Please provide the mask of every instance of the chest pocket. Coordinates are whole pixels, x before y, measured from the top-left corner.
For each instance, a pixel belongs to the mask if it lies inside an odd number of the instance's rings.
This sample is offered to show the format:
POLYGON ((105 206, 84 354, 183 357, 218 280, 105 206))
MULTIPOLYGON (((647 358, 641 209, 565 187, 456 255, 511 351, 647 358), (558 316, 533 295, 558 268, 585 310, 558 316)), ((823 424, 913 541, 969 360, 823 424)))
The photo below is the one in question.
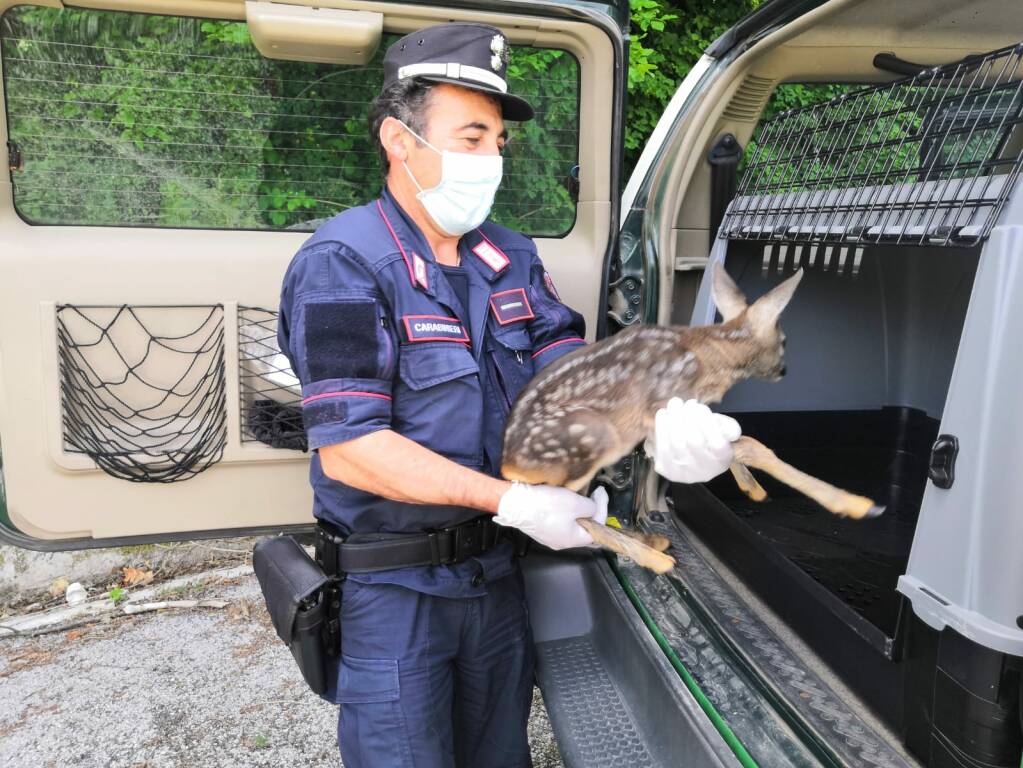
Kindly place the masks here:
POLYGON ((399 375, 395 385, 392 407, 392 427, 399 433, 463 465, 481 467, 483 454, 481 438, 483 405, 478 366, 466 345, 450 342, 424 342, 401 346, 399 358, 399 375))
POLYGON ((528 333, 521 323, 511 327, 500 327, 492 331, 487 342, 487 361, 492 387, 499 399, 499 404, 505 415, 509 412, 519 394, 534 374, 534 366, 531 358, 532 343, 528 333))

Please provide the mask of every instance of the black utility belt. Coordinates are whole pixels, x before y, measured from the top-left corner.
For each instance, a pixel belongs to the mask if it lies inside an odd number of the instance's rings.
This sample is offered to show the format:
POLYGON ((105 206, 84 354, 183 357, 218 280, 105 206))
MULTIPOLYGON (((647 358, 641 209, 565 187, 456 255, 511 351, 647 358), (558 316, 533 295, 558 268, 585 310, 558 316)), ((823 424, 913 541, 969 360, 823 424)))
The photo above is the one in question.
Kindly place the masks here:
POLYGON ((482 516, 456 526, 433 532, 397 535, 381 534, 344 537, 328 523, 318 522, 315 535, 315 560, 290 536, 262 539, 254 548, 253 566, 275 630, 294 657, 308 686, 320 696, 335 704, 341 638, 340 605, 345 574, 370 572, 410 566, 453 564, 481 554, 497 546, 503 537, 511 539, 517 555, 524 555, 530 539, 519 531, 494 524, 490 516, 482 516))
POLYGON ((329 523, 318 521, 315 534, 316 560, 327 574, 367 573, 405 567, 455 564, 476 556, 496 547, 502 539, 511 540, 517 556, 525 555, 530 539, 519 531, 496 524, 490 515, 483 515, 455 526, 431 532, 404 534, 357 534, 346 538, 329 523))

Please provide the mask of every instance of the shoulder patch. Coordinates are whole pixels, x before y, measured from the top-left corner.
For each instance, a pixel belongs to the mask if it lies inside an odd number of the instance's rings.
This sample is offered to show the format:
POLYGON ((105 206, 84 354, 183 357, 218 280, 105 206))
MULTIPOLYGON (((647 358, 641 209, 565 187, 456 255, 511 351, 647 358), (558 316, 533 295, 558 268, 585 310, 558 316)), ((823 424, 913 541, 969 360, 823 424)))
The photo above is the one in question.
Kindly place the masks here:
POLYGON ((524 288, 518 288, 494 293, 490 299, 490 306, 496 320, 500 325, 506 325, 514 322, 531 319, 535 317, 524 288))
POLYGON ((416 282, 425 289, 429 291, 428 276, 427 269, 425 260, 417 253, 413 252, 413 263, 414 277, 416 282))
POLYGON ((501 271, 509 265, 510 261, 506 254, 501 251, 488 240, 484 239, 477 245, 472 250, 490 269, 496 273, 501 271))
POLYGON ((381 337, 377 320, 378 303, 370 299, 312 301, 304 305, 302 335, 299 345, 299 366, 304 360, 311 381, 346 378, 378 378, 382 375, 379 360, 381 337))

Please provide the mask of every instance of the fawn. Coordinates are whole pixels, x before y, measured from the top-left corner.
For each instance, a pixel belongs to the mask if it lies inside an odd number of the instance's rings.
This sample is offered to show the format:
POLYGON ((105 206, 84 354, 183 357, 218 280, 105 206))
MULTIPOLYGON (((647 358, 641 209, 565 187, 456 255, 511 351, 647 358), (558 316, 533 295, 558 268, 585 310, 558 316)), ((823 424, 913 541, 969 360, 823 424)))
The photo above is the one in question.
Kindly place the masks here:
MULTIPOLYGON (((784 352, 785 338, 778 321, 803 275, 801 270, 750 305, 719 263, 712 274, 712 295, 724 322, 701 327, 638 325, 564 356, 539 373, 517 399, 505 429, 502 472, 506 479, 563 486, 580 492, 586 488, 599 470, 627 454, 652 431, 655 413, 674 397, 717 403, 737 381, 754 377, 777 381, 785 375, 784 352)), ((883 511, 868 499, 842 491, 781 462, 769 449, 751 438, 741 437, 735 444, 735 462, 730 469, 743 491, 758 501, 767 497, 746 466, 762 469, 836 513, 857 518, 875 516, 883 511)), ((605 528, 585 519, 580 521, 597 542, 662 573, 675 563, 661 551, 667 547, 666 539, 605 528)))

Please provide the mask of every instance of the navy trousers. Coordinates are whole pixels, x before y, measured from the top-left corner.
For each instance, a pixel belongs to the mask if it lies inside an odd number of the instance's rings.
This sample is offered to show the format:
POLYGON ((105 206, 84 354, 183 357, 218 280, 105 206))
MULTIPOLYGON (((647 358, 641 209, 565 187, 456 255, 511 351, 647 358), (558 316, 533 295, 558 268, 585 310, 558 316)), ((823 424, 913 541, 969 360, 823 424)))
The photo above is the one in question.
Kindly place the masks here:
POLYGON ((534 661, 521 573, 517 571, 487 586, 485 596, 466 598, 439 597, 388 584, 345 583, 341 606, 342 652, 335 699, 340 706, 338 729, 339 748, 345 768, 520 768, 531 765, 526 730, 532 697, 534 661))

